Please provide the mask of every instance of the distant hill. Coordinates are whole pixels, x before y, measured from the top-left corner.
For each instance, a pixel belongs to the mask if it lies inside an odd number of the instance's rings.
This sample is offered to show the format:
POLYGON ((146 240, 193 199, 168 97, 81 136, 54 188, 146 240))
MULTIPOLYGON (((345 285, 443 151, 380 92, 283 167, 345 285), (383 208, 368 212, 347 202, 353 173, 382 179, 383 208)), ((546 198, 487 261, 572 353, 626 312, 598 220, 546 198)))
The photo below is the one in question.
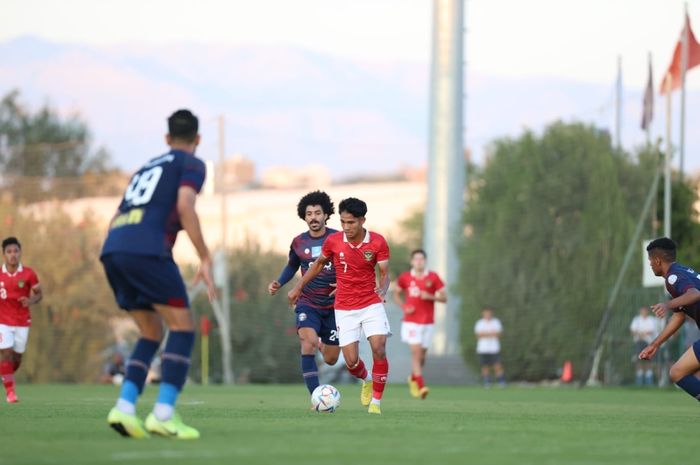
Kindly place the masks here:
MULTIPOLYGON (((204 139, 199 155, 209 159, 217 159, 217 115, 226 114, 227 153, 243 153, 256 162, 258 170, 277 165, 303 166, 319 162, 327 165, 335 180, 370 173, 387 174, 405 165, 422 165, 427 157, 429 94, 429 63, 365 62, 287 47, 251 46, 238 47, 184 44, 165 46, 130 45, 103 47, 51 42, 29 36, 0 43, 0 94, 19 87, 28 103, 37 105, 47 101, 68 113, 80 113, 93 129, 96 143, 106 146, 119 166, 131 171, 143 159, 163 150, 164 117, 178 107, 190 107, 201 117, 204 139)), ((497 136, 517 136, 525 127, 535 130, 556 119, 591 121, 602 127, 611 127, 614 117, 612 76, 610 86, 549 79, 514 80, 477 75, 467 72, 466 140, 479 162, 483 157, 484 147, 497 136)), ((641 89, 627 89, 625 94, 623 131, 625 146, 642 143, 645 135, 638 128, 641 111, 641 89)), ((700 133, 687 130, 687 166, 700 168, 700 133)), ((700 118, 700 94, 689 91, 687 129, 696 126, 700 118)), ((655 132, 663 129, 661 101, 657 102, 655 132)))

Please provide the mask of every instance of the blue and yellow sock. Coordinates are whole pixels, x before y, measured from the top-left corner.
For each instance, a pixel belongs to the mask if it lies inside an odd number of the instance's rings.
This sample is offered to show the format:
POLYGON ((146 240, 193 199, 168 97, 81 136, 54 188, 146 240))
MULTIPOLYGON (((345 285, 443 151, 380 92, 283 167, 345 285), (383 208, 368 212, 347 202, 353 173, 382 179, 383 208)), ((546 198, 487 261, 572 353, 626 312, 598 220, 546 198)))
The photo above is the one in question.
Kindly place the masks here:
POLYGON ((159 341, 141 338, 137 342, 133 352, 127 363, 125 378, 121 388, 120 396, 117 402, 117 408, 123 412, 131 415, 135 414, 135 405, 139 396, 143 391, 148 372, 153 358, 160 345, 159 341))
POLYGON ((190 358, 194 342, 195 335, 194 332, 184 331, 170 331, 166 345, 161 357, 162 378, 158 396, 153 412, 157 419, 161 421, 166 421, 172 417, 177 398, 185 383, 190 364, 190 358))

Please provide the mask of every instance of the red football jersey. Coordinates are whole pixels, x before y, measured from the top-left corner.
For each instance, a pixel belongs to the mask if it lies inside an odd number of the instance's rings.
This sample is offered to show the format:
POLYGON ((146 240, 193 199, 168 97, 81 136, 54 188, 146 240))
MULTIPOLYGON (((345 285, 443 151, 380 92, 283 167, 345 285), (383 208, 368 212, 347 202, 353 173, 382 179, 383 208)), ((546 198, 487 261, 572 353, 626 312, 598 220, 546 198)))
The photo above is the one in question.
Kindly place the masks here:
POLYGON ((347 241, 344 232, 337 232, 328 236, 322 247, 322 255, 331 260, 336 271, 337 291, 335 297, 335 310, 357 310, 383 301, 375 291, 377 284, 375 268, 377 263, 389 260, 390 254, 388 244, 382 235, 367 230, 364 240, 358 244, 353 245, 347 241))
POLYGON ((410 313, 404 313, 404 321, 422 324, 430 324, 434 323, 434 300, 429 300, 421 299, 421 291, 426 291, 433 294, 444 288, 444 284, 438 275, 434 272, 426 270, 420 278, 411 271, 402 272, 397 281, 397 285, 404 290, 405 300, 405 305, 414 307, 414 312, 410 313))
POLYGON ((19 300, 20 297, 29 297, 31 293, 31 289, 39 284, 38 278, 35 272, 29 267, 25 267, 20 264, 16 272, 12 274, 8 273, 6 266, 4 264, 0 273, 0 324, 11 326, 30 326, 31 322, 30 311, 28 307, 23 307, 19 300))

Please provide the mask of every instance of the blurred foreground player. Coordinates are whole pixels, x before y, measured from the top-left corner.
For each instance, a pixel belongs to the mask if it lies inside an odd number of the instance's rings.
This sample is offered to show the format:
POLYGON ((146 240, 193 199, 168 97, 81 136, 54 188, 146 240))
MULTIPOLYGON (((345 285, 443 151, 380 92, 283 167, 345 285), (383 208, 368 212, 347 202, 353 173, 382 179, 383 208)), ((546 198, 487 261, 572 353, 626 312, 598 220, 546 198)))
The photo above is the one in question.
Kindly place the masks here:
POLYGON ((335 315, 340 345, 349 373, 363 381, 361 393, 361 403, 368 407, 368 413, 381 414, 380 403, 388 375, 388 361, 386 357, 386 339, 391 333, 383 302, 390 283, 388 272, 390 254, 387 242, 380 234, 363 229, 367 207, 364 201, 354 198, 347 198, 339 203, 339 212, 343 231, 331 234, 323 244, 321 253, 288 296, 291 304, 296 302, 305 286, 310 282, 331 262, 336 270, 337 290, 335 297, 335 315), (359 342, 362 332, 367 339, 374 355, 371 376, 359 356, 359 342), (379 268, 379 284, 377 280, 375 268, 379 268))
POLYGON ((403 309, 404 313, 401 329, 401 340, 410 346, 412 365, 412 374, 408 379, 409 391, 413 397, 425 399, 429 392, 429 388, 424 383, 423 372, 427 351, 431 344, 434 330, 434 302, 447 302, 444 283, 436 272, 426 269, 426 252, 420 248, 412 252, 410 257, 411 269, 400 274, 397 280, 393 296, 396 303, 403 309))
MULTIPOLYGON (((301 362, 302 374, 309 393, 319 386, 318 368, 315 357, 319 347, 319 336, 323 345, 321 352, 326 364, 335 365, 340 353, 334 310, 334 297, 336 277, 332 263, 328 262, 320 274, 305 287, 296 303, 296 325, 301 347, 301 362)), ((327 237, 338 231, 326 227, 327 220, 334 212, 334 206, 329 196, 323 191, 315 191, 307 194, 301 198, 297 206, 297 214, 308 225, 308 231, 301 233, 293 239, 290 248, 288 262, 279 277, 268 285, 268 291, 271 296, 293 278, 300 266, 303 277, 310 265, 321 253, 322 246, 327 237)))
POLYGON ((177 439, 197 439, 200 434, 196 429, 185 424, 175 411, 176 400, 186 380, 195 336, 193 320, 184 283, 172 256, 172 249, 179 231, 184 228, 196 250, 201 262, 194 281, 204 280, 211 301, 216 295, 211 275, 211 257, 203 236, 195 206, 196 196, 205 180, 205 164, 193 155, 200 141, 197 118, 188 110, 178 110, 168 118, 169 133, 165 136, 170 151, 147 162, 132 177, 110 227, 101 255, 106 275, 119 306, 132 316, 140 331, 140 337, 127 363, 126 374, 118 401, 107 417, 109 425, 122 435, 137 438, 146 438, 150 433, 177 439), (151 363, 163 337, 163 321, 170 331, 162 355, 162 378, 155 406, 144 423, 136 415, 136 402, 143 389, 151 363))
MULTIPOLYGON (((655 275, 664 277, 666 288, 672 298, 667 301, 658 303, 652 306, 652 311, 659 317, 663 317, 668 310, 673 312, 667 325, 657 337, 639 353, 639 359, 644 360, 650 360, 658 350, 660 346, 674 334, 684 323, 686 316, 691 317, 700 327, 700 275, 694 270, 680 264, 676 263, 676 243, 668 238, 660 238, 651 242, 646 248, 651 268, 655 275)), ((694 374, 700 370, 700 340, 697 340, 671 367, 669 372, 670 380, 694 398, 700 401, 700 380, 694 374)))
POLYGON ((6 391, 6 402, 15 403, 19 401, 15 391, 15 384, 14 373, 19 369, 27 344, 31 319, 29 307, 42 299, 43 295, 36 273, 30 268, 23 265, 21 261, 22 248, 16 237, 7 237, 2 243, 4 261, 0 275, 0 375, 6 391))

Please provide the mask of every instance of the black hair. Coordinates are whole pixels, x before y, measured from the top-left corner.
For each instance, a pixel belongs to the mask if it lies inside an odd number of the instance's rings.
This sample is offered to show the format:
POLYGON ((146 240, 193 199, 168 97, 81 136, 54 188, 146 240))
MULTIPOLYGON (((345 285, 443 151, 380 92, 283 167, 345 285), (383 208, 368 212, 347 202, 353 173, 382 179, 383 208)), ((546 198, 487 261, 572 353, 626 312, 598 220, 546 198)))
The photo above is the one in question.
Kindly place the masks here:
POLYGON ((301 198, 297 206, 297 211, 298 215, 301 219, 305 219, 306 215, 306 207, 314 205, 320 205, 324 213, 329 217, 335 212, 333 202, 327 193, 317 190, 307 194, 301 198))
POLYGON ((365 217, 367 210, 367 206, 365 202, 361 200, 356 198, 351 197, 345 199, 340 202, 339 207, 339 213, 347 212, 357 218, 365 217))
POLYGON ((413 250, 410 255, 411 259, 412 258, 417 254, 422 254, 424 258, 427 258, 427 254, 426 254, 425 250, 419 248, 414 250, 413 250))
POLYGON ((646 249, 651 255, 658 256, 662 258, 667 262, 671 262, 675 261, 676 257, 676 253, 677 247, 676 243, 670 238, 662 237, 663 238, 658 238, 650 242, 646 249))
POLYGON ((6 247, 10 246, 11 245, 17 245, 21 250, 21 245, 17 238, 15 237, 6 237, 2 242, 2 249, 4 254, 6 247))
POLYGON ((190 111, 186 109, 181 109, 174 112, 167 120, 169 133, 172 138, 190 143, 193 143, 198 133, 198 118, 190 111))

